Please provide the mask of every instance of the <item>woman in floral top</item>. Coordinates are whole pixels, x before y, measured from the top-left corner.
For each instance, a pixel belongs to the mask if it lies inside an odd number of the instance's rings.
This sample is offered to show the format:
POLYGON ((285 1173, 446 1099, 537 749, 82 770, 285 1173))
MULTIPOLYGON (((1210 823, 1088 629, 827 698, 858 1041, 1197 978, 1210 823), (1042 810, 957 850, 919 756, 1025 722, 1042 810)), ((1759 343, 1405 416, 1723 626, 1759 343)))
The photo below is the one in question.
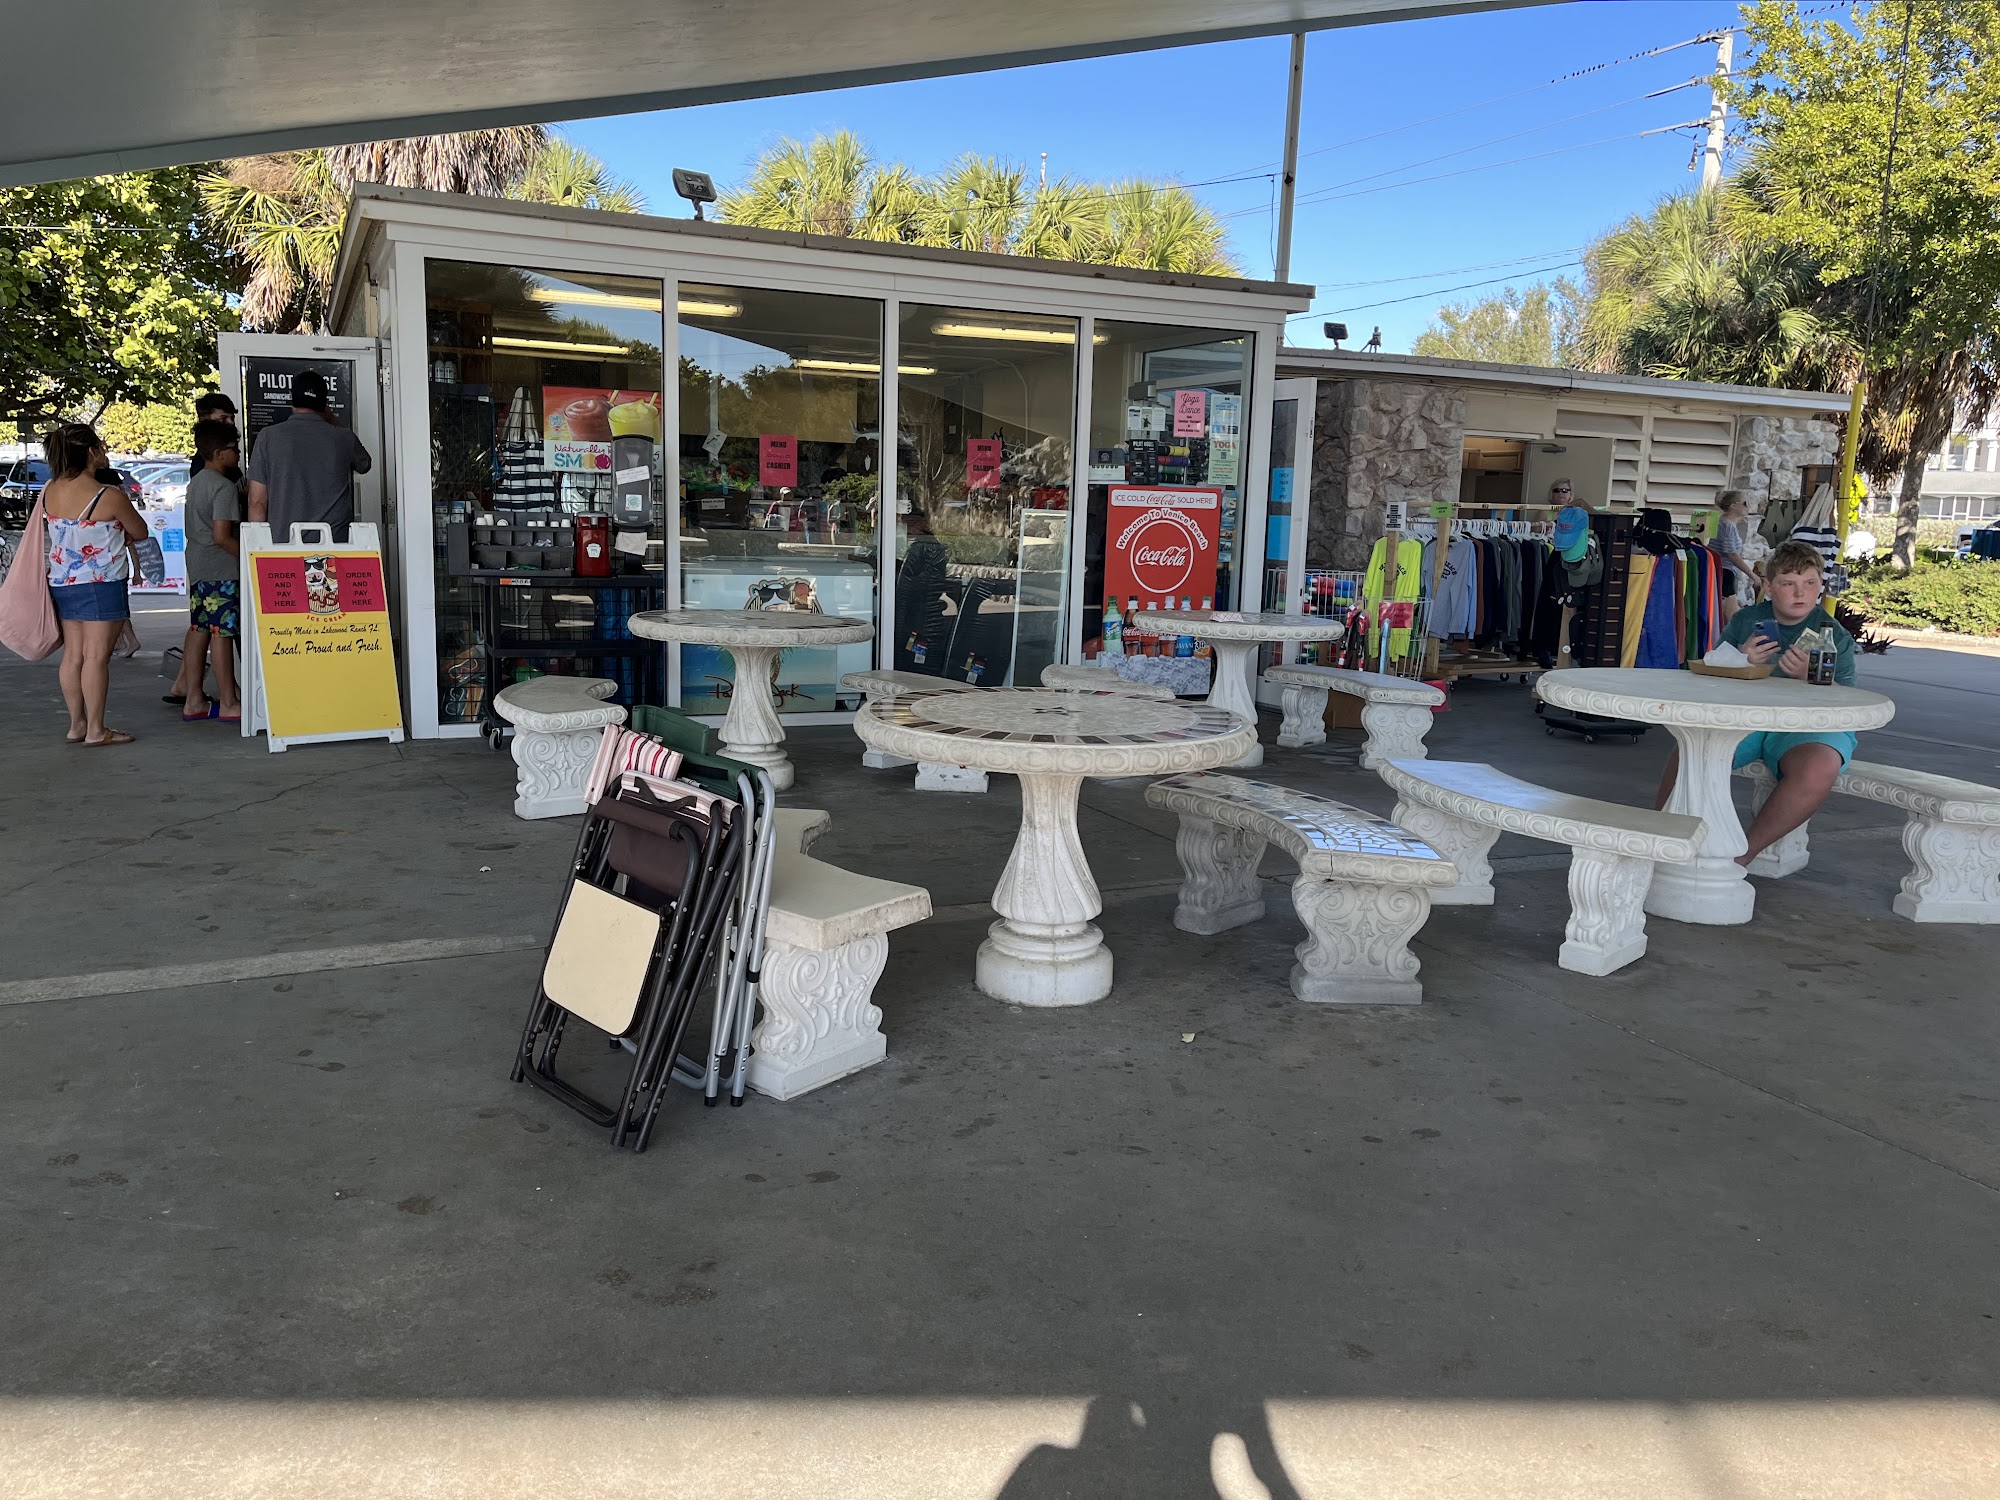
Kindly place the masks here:
POLYGON ((121 486, 101 484, 92 476, 109 461, 102 441, 90 426, 65 422, 45 434, 42 447, 52 475, 42 492, 48 539, 48 580, 63 639, 60 679, 71 722, 66 737, 70 743, 98 746, 132 743, 134 735, 107 728, 104 721, 111 651, 129 617, 130 546, 150 533, 121 486))

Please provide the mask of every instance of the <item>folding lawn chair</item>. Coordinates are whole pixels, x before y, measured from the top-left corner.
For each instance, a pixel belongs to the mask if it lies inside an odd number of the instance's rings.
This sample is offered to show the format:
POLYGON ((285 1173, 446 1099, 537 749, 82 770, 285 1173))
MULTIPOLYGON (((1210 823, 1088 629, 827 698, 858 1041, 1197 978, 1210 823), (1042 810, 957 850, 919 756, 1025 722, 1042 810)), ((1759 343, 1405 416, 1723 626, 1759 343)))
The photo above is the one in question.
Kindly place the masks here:
POLYGON ((644 1150, 704 979, 724 949, 724 929, 740 893, 748 822, 741 805, 697 783, 676 779, 680 758, 655 740, 608 727, 586 789, 587 809, 543 969, 522 1035, 512 1076, 532 1083, 611 1131, 613 1144, 644 1150), (633 1063, 616 1105, 593 1097, 557 1072, 557 1052, 572 1017, 596 1026, 632 1053, 633 1063))

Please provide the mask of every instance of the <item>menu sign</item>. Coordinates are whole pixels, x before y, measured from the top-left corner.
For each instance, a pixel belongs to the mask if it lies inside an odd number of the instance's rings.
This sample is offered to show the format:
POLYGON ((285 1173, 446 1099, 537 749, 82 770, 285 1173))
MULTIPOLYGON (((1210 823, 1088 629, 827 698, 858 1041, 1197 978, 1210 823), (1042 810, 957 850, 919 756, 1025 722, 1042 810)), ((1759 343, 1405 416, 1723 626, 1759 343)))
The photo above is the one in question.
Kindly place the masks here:
POLYGON ((245 439, 244 460, 248 459, 262 430, 291 418, 292 381, 299 374, 311 370, 323 376, 327 384, 329 413, 341 427, 353 427, 354 361, 342 359, 301 359, 247 354, 239 359, 245 405, 241 430, 245 439))
POLYGON ((1217 487, 1157 487, 1111 486, 1109 495, 1105 593, 1124 599, 1136 594, 1143 600, 1191 598, 1197 603, 1216 592, 1222 493, 1217 487))
POLYGON ((797 438, 789 435, 765 434, 759 437, 759 484, 771 487, 795 487, 798 482, 797 438))
POLYGON ((252 553, 256 644, 272 740, 401 732, 401 716, 380 553, 370 551, 290 550, 252 553))
POLYGON ((998 489, 1001 483, 1002 443, 998 438, 972 438, 967 440, 967 489, 998 489))

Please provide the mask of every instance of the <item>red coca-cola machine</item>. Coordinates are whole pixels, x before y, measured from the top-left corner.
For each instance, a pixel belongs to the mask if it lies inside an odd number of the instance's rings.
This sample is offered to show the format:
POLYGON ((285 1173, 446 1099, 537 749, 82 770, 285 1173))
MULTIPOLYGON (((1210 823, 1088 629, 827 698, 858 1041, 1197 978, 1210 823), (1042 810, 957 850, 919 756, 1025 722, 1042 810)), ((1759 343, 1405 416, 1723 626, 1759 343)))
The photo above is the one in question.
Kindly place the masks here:
POLYGON ((1137 486, 1111 485, 1108 496, 1105 592, 1123 601, 1137 594, 1142 602, 1190 599, 1197 606, 1216 593, 1223 491, 1218 487, 1137 486))

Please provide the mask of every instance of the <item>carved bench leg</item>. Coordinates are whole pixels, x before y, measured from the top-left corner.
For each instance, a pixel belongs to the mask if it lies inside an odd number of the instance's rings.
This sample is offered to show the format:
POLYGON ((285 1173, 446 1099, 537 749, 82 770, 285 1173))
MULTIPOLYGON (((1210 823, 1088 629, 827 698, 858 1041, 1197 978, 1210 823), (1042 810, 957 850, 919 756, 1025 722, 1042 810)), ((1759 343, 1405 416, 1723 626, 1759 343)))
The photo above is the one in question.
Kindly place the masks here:
POLYGON ((517 767, 517 795, 513 810, 521 819, 538 819, 580 814, 586 810, 585 795, 589 773, 602 737, 602 726, 554 733, 524 729, 516 725, 510 750, 517 767))
POLYGON ((1327 700, 1327 689, 1294 685, 1284 685, 1280 694, 1283 717, 1276 743, 1283 748, 1301 748, 1323 743, 1326 737, 1324 723, 1327 700))
MULTIPOLYGON (((1809 861, 1809 823, 1800 826, 1757 855, 1747 868, 1751 875, 1769 878, 1781 878, 1806 868, 1809 861)), ((1752 820, 1775 789, 1776 781, 1767 776, 1752 778, 1752 820)))
POLYGON ((1434 905, 1492 905, 1495 899, 1488 853, 1498 836, 1498 830, 1451 816, 1429 806, 1399 799, 1389 820, 1422 840, 1457 868, 1459 879, 1455 885, 1432 891, 1430 899, 1434 905))
POLYGON ((1178 930, 1203 935, 1219 933, 1260 919, 1266 912, 1258 870, 1266 845, 1261 836, 1183 812, 1175 844, 1183 877, 1173 921, 1178 930))
POLYGON ((1915 922, 2000 924, 2000 827, 1951 823, 1912 814, 1903 830, 1903 847, 1913 864, 1891 906, 1897 914, 1915 922))
POLYGON ((984 770, 940 763, 919 762, 914 785, 916 790, 973 793, 985 793, 988 789, 988 776, 984 770))
POLYGON ((1643 904, 1653 876, 1654 862, 1644 859, 1578 848, 1572 850, 1569 883, 1571 910, 1559 956, 1560 967, 1596 977, 1611 974, 1645 954, 1647 943, 1643 904))
POLYGON ((1293 993, 1303 1002, 1340 1004, 1418 1004, 1422 998, 1418 960, 1406 945, 1429 917, 1431 894, 1422 887, 1366 884, 1324 879, 1301 874, 1292 885, 1294 908, 1309 937, 1295 950, 1298 961, 1289 976, 1293 993))
POLYGON ((887 1040, 880 1029, 881 1010, 872 1003, 872 993, 886 963, 888 935, 876 932, 823 952, 768 941, 760 976, 761 1018, 753 1032, 747 1084, 760 1093, 784 1101, 884 1060, 887 1040))
POLYGON ((1418 705, 1378 703, 1367 703, 1362 710, 1361 719, 1367 734, 1360 760, 1361 768, 1373 769, 1385 760, 1428 758, 1424 740, 1433 719, 1432 709, 1418 705))

